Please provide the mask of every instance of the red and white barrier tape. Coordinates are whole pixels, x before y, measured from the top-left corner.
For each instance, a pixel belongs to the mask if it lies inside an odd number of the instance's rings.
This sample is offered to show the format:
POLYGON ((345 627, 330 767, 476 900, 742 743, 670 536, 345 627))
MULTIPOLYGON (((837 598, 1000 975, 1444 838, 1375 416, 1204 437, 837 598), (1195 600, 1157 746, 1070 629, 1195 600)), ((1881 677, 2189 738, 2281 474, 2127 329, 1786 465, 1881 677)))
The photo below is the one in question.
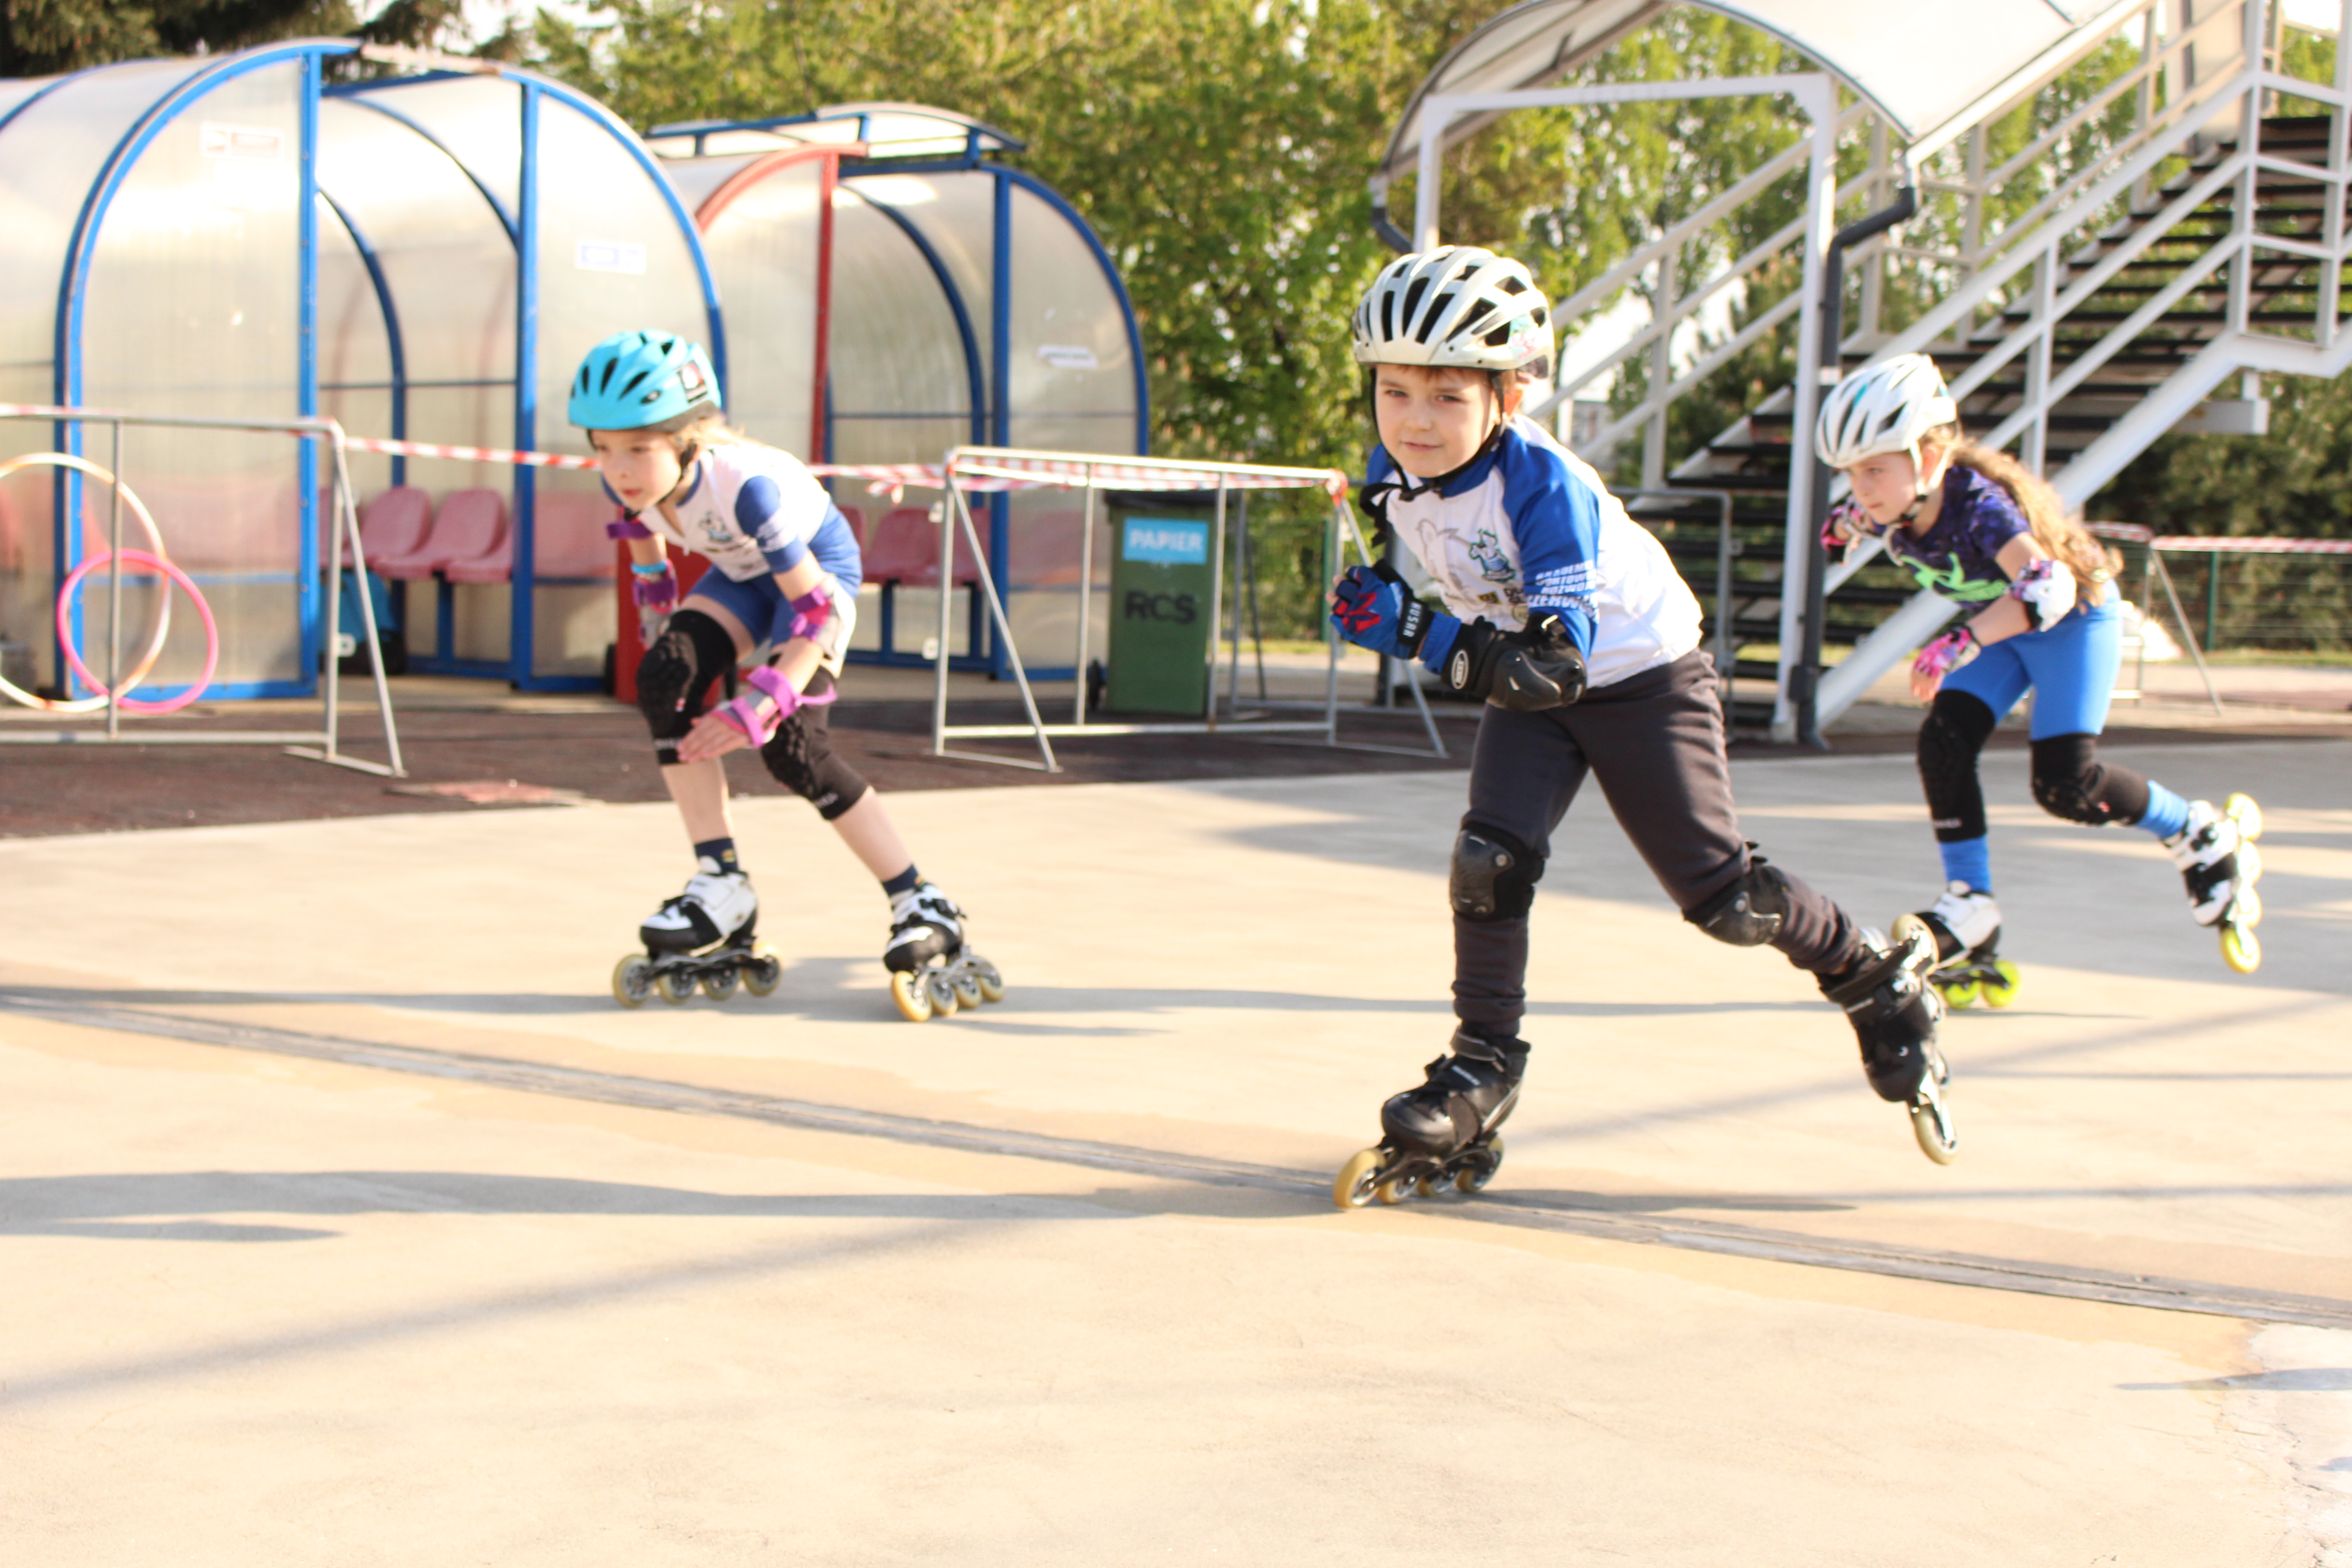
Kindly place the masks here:
POLYGON ((2160 552, 2223 554, 2352 554, 2352 540, 2332 540, 2264 536, 2159 535, 2145 526, 2116 523, 2090 523, 2086 528, 2097 537, 2148 546, 2160 552))

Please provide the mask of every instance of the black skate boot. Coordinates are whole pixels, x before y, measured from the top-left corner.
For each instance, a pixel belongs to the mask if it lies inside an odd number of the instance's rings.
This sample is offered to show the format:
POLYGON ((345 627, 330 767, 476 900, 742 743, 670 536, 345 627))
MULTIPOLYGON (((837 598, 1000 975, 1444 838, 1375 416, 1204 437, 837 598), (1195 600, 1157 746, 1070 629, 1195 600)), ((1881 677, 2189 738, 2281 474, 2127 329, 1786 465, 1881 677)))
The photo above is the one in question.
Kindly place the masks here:
POLYGON ((1874 931, 1863 931, 1864 953, 1844 973, 1819 977, 1822 994, 1845 1011, 1856 1032, 1865 1073, 1873 1089, 1884 1100, 1907 1105, 1922 1152, 1939 1164, 1949 1163, 1957 1155, 1957 1138, 1941 1094, 1949 1074, 1935 1043, 1944 1009, 1942 998, 1927 981, 1939 958, 1936 934, 1923 923, 1913 926, 1903 939, 1891 942, 1874 931))
POLYGON ((1450 1053, 1427 1065, 1423 1084, 1391 1097, 1382 1107, 1383 1142, 1358 1153, 1344 1166, 1334 1184, 1334 1201, 1342 1208, 1360 1207, 1376 1195, 1383 1204, 1395 1204, 1415 1194, 1433 1198, 1447 1184, 1466 1194, 1482 1189, 1500 1166, 1504 1148, 1496 1131, 1516 1107, 1528 1047, 1516 1038, 1495 1040, 1458 1029, 1450 1043, 1450 1053))
POLYGON ((973 952, 967 942, 963 912, 933 883, 926 881, 893 899, 893 926, 883 960, 890 976, 893 999, 904 1017, 914 1023, 946 1017, 1003 999, 1005 987, 997 967, 973 952))

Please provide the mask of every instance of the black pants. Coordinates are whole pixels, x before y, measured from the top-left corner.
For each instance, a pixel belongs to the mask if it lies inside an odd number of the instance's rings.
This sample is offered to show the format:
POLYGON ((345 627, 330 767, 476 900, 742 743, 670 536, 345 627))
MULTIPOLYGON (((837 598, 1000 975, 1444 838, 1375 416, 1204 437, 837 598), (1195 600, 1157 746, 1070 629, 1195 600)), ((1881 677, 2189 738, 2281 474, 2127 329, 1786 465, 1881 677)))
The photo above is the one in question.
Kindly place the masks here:
MULTIPOLYGON (((1666 666, 1591 691, 1575 705, 1533 713, 1486 708, 1475 743, 1465 829, 1498 828, 1532 852, 1538 875, 1551 838, 1589 773, 1596 777, 1617 819, 1669 897, 1685 914, 1706 904, 1749 871, 1751 853, 1739 830, 1727 768, 1724 719, 1712 660, 1695 651, 1666 666)), ((1480 921, 1455 914, 1455 1015, 1472 1031, 1496 1038, 1515 1035, 1524 1012, 1529 921, 1524 917, 1480 921)), ((1848 966, 1859 947, 1855 924, 1838 906, 1783 869, 1785 916, 1773 945, 1801 969, 1827 973, 1848 966)))

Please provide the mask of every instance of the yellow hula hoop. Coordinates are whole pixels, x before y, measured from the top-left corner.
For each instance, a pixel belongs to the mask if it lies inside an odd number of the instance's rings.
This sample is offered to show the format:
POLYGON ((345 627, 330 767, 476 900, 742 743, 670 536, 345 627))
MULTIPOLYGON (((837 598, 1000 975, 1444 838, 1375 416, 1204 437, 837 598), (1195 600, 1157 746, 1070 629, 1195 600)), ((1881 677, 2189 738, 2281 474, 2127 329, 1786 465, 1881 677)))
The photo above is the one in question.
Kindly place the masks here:
MULTIPOLYGON (((71 454, 47 452, 23 455, 0 463, 0 479, 28 467, 44 466, 74 469, 112 486, 143 529, 153 554, 160 559, 169 560, 154 519, 130 487, 103 467, 71 454)), ((136 666, 119 689, 126 692, 140 685, 160 658, 170 627, 170 595, 168 584, 158 599, 154 628, 136 666)), ((79 714, 106 708, 109 699, 103 695, 77 700, 52 700, 26 691, 0 676, 0 694, 24 706, 49 712, 79 714)))

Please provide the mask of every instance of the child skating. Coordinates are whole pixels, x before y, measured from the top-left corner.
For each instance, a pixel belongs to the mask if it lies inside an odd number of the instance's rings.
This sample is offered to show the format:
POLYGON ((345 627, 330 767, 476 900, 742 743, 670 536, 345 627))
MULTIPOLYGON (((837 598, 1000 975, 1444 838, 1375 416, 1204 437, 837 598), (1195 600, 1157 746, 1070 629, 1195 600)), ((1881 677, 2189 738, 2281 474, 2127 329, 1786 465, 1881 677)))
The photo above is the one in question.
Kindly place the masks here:
POLYGON ((665 784, 681 814, 697 867, 681 892, 666 900, 639 930, 646 952, 624 958, 614 973, 615 997, 635 1007, 651 994, 682 1004, 698 984, 715 1000, 740 985, 764 995, 780 982, 781 964, 753 944, 759 903, 733 839, 722 756, 752 745, 777 781, 809 801, 883 886, 893 921, 884 957, 898 1009, 916 1022, 1003 996, 998 971, 965 947, 961 910, 920 874, 874 788, 830 748, 825 721, 854 623, 861 562, 856 539, 820 483, 790 454, 747 440, 726 428, 711 365, 700 346, 671 333, 630 331, 604 340, 583 360, 569 394, 569 422, 587 431, 609 492, 626 515, 607 531, 627 542, 645 647, 635 683, 665 784), (704 554, 713 566, 680 605, 670 546, 704 554), (763 647, 766 656, 744 672, 740 662, 763 647))
POLYGON ((1444 608, 1416 601, 1386 566, 1349 568, 1331 593, 1333 618, 1347 641, 1394 658, 1415 659, 1458 695, 1484 700, 1465 814, 1451 861, 1456 1032, 1421 1083, 1381 1107, 1382 1142, 1347 1163, 1333 1187, 1342 1207, 1485 1185, 1503 1158, 1496 1130, 1516 1105, 1529 1047, 1520 1037, 1532 901, 1558 826, 1589 773, 1677 909, 1707 936, 1736 946, 1775 946, 1848 1016, 1874 1091, 1908 1109, 1921 1149, 1940 1164, 1956 1154, 1936 1037, 1942 1005, 1926 981, 1937 951, 1926 931, 1890 940, 1861 928, 1830 900, 1749 850, 1733 806, 1716 671, 1700 646, 1700 609, 1657 540, 1632 521, 1592 470, 1517 410, 1528 382, 1546 373, 1553 347, 1547 302, 1522 265, 1478 248, 1450 247, 1399 258, 1384 269, 1353 316, 1354 355, 1366 367, 1379 434, 1362 502, 1428 570, 1444 608))
POLYGON ((2017 971, 1998 954, 2000 915, 1993 893, 1979 755, 2000 719, 2031 689, 2032 791, 2037 803, 2060 819, 2096 826, 2136 826, 2158 839, 2180 868, 2195 921, 2220 929, 2223 959, 2241 973, 2259 966, 2259 809, 2249 795, 2231 795, 2222 807, 2184 798, 2137 772, 2098 760, 2096 749, 2121 665, 2121 616, 2103 551, 2043 482, 2003 453, 1967 441, 1942 376, 1927 356, 1910 353, 1848 375, 1829 395, 1820 414, 1816 446, 1824 463, 1847 474, 1853 495, 1832 517, 1828 539, 1834 548, 1869 533, 1924 586, 1975 612, 1919 650, 1911 670, 1911 691, 1930 707, 1918 736, 1918 764, 1947 886, 1931 908, 1896 921, 1897 934, 1920 926, 1934 934, 1941 962, 1936 983, 1951 1005, 2006 1005, 2016 994, 2017 971))

